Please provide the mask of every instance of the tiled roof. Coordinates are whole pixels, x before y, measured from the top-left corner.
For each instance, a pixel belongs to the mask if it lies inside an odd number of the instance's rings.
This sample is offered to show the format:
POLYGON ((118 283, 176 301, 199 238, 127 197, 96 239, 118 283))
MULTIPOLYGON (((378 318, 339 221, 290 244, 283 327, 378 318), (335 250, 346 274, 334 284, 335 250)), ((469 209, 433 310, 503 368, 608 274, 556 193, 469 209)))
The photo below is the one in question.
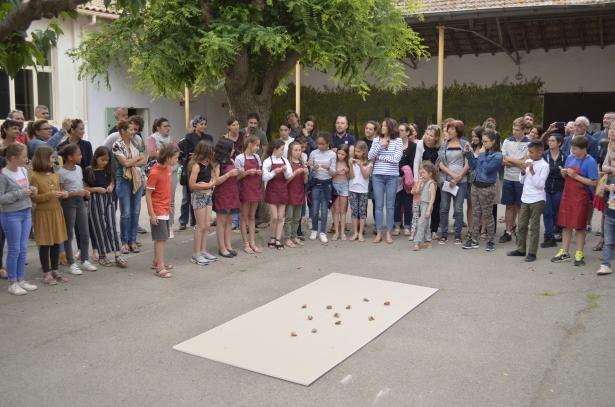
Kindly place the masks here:
POLYGON ((95 12, 113 15, 118 15, 117 11, 113 10, 113 8, 109 8, 105 7, 104 0, 93 0, 85 4, 78 6, 78 9, 95 12))
POLYGON ((614 0, 422 0, 421 13, 425 14, 446 13, 453 13, 462 11, 487 10, 522 8, 536 8, 552 6, 557 7, 595 5, 614 3, 614 0))

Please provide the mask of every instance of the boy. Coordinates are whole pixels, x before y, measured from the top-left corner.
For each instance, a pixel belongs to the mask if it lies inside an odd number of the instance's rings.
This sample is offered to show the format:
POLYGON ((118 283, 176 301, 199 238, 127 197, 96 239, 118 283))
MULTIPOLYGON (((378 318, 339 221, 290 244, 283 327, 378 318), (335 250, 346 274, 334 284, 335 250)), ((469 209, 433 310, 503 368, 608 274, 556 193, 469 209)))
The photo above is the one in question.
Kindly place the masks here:
POLYGON ((523 187, 521 199, 521 205, 518 223, 518 230, 517 249, 507 253, 508 256, 525 256, 525 262, 532 262, 536 260, 536 255, 538 247, 540 234, 540 220, 546 201, 545 184, 550 171, 549 166, 543 158, 542 155, 544 147, 541 141, 537 140, 529 143, 528 148, 528 153, 529 157, 521 167, 521 171, 519 176, 519 180, 523 187), (529 224, 530 238, 529 247, 526 242, 529 224))
MULTIPOLYGON (((602 256, 600 268, 596 273, 599 275, 611 274, 612 272, 610 265, 613 255, 613 249, 615 246, 615 177, 610 176, 609 179, 609 185, 606 186, 605 193, 609 193, 607 206, 606 206, 605 211, 604 236, 605 240, 602 252, 602 256)), ((615 164, 615 154, 610 154, 607 158, 610 161, 612 169, 615 164)))
POLYGON ((593 188, 597 185, 598 173, 597 162, 587 153, 588 141, 586 137, 575 137, 571 143, 571 154, 567 159, 561 171, 564 181, 564 189, 561 200, 557 223, 563 227, 562 238, 562 247, 550 261, 555 262, 561 262, 570 261, 569 248, 571 242, 573 229, 576 231, 576 250, 574 262, 574 266, 580 266, 585 264, 583 251, 585 242, 587 214, 590 206, 590 198, 593 194, 593 188))
POLYGON ((165 243, 169 237, 169 226, 171 191, 171 181, 173 166, 177 163, 179 156, 179 148, 173 144, 164 144, 159 151, 157 163, 150 170, 147 181, 146 194, 146 198, 148 213, 150 219, 152 239, 154 242, 154 254, 153 267, 155 268, 157 277, 168 278, 172 277, 172 273, 168 270, 170 266, 165 264, 164 257, 164 251, 165 243))
POLYGON ((501 201, 506 207, 505 217, 506 221, 506 230, 499 240, 500 243, 505 243, 512 240, 512 233, 516 227, 516 221, 521 203, 521 198, 523 187, 519 181, 520 168, 524 165, 525 160, 527 156, 529 139, 523 133, 524 119, 521 117, 514 120, 512 126, 513 135, 505 140, 502 146, 503 163, 505 167, 501 201))

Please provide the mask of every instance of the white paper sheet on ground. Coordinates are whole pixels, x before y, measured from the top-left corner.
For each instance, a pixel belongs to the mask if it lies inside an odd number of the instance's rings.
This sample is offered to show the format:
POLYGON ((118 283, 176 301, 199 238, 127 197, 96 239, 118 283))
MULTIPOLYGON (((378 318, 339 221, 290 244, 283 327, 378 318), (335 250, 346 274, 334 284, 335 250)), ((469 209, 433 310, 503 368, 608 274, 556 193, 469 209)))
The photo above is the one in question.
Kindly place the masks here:
POLYGON ((437 289, 343 274, 333 273, 193 338, 174 346, 176 350, 307 386, 379 335, 401 318, 435 293, 437 289), (389 306, 384 305, 385 301, 391 301, 389 306), (340 314, 338 318, 334 317, 335 312, 340 314), (291 336, 291 332, 295 332, 298 336, 291 336), (334 323, 339 319, 340 326, 334 323), (326 309, 329 304, 333 309, 326 309), (375 320, 369 321, 371 315, 375 320))

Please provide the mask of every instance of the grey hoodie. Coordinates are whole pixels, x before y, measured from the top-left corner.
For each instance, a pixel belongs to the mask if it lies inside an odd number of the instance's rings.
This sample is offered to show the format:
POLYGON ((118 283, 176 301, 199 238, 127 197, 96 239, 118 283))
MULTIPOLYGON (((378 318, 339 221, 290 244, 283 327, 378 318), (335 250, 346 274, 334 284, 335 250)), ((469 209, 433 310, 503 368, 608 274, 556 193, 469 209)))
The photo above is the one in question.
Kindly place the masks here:
POLYGON ((0 212, 14 212, 33 207, 32 206, 32 202, 30 197, 26 195, 25 190, 21 189, 20 185, 16 183, 13 179, 6 175, 0 173, 0 212))

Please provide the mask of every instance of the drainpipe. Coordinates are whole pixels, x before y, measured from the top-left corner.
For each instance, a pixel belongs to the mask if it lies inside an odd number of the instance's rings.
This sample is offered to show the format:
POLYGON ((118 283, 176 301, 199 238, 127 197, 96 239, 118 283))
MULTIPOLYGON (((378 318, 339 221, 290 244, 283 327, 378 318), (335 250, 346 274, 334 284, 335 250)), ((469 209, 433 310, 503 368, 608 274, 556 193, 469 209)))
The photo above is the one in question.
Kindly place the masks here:
MULTIPOLYGON (((82 80, 82 89, 83 101, 82 105, 84 110, 83 111, 83 120, 87 127, 89 113, 88 104, 88 98, 87 85, 86 80, 82 80)), ((90 27, 94 27, 97 23, 97 17, 94 13, 90 17, 90 21, 81 27, 81 31, 80 42, 81 42, 84 36, 86 29, 90 27)))

